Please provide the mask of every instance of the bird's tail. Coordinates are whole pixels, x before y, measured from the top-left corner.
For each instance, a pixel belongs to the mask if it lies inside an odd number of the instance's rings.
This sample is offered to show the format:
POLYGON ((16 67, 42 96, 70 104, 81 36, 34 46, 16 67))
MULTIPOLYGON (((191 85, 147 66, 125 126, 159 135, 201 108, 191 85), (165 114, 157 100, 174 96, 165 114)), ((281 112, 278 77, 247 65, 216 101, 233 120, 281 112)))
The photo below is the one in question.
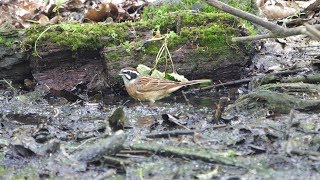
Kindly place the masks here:
POLYGON ((206 83, 210 83, 213 81, 209 79, 201 79, 199 80, 193 80, 180 83, 184 85, 186 85, 184 86, 199 84, 206 83))
POLYGON ((193 85, 198 84, 204 83, 208 83, 213 82, 209 79, 203 79, 199 80, 194 80, 183 82, 178 83, 180 84, 175 84, 170 88, 169 89, 167 92, 170 93, 175 91, 185 86, 193 85))

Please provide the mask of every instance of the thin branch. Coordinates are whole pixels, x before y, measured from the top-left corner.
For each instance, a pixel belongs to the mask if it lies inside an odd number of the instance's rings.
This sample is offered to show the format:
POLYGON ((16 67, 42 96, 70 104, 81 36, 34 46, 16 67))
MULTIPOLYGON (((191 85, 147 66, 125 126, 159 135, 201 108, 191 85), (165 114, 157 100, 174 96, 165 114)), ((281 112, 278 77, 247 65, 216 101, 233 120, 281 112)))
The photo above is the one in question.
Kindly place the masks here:
POLYGON ((314 38, 318 35, 314 35, 312 30, 309 29, 318 30, 320 30, 320 24, 315 25, 306 27, 286 28, 283 27, 270 22, 260 17, 232 7, 228 5, 217 0, 207 0, 206 2, 211 5, 231 14, 236 16, 247 20, 263 27, 269 30, 270 32, 266 34, 262 35, 249 36, 243 37, 236 37, 231 40, 235 42, 240 41, 248 41, 264 39, 269 38, 280 38, 297 35, 301 34, 305 34, 314 38))
POLYGON ((224 11, 236 16, 247 20, 263 27, 273 32, 283 31, 286 29, 281 26, 275 24, 265 20, 264 19, 260 17, 246 12, 235 8, 228 5, 217 0, 207 0, 207 3, 224 11))
POLYGON ((197 132, 199 132, 199 130, 177 130, 173 131, 167 131, 155 133, 149 134, 144 135, 148 138, 163 138, 174 137, 182 135, 193 135, 197 132))
POLYGON ((311 32, 312 30, 314 31, 320 30, 320 24, 315 24, 317 25, 309 25, 308 27, 306 26, 297 27, 295 28, 285 29, 285 31, 281 34, 267 33, 269 34, 251 36, 239 37, 232 38, 232 41, 236 42, 243 41, 248 41, 264 39, 269 38, 282 38, 296 35, 305 34, 314 38, 314 39, 318 39, 318 35, 316 35, 312 32, 311 32), (313 29, 311 30, 309 29, 313 29))
POLYGON ((248 78, 237 80, 231 81, 224 83, 217 84, 209 86, 203 87, 197 89, 193 89, 189 91, 183 92, 187 94, 189 93, 192 93, 204 90, 208 90, 216 88, 218 88, 226 86, 232 86, 249 83, 251 81, 256 78, 264 78, 276 75, 289 75, 296 74, 300 72, 310 71, 306 68, 301 68, 303 69, 298 69, 292 70, 282 71, 268 74, 260 75, 248 78))
POLYGON ((228 125, 224 124, 220 124, 222 125, 208 126, 207 128, 198 130, 179 130, 167 131, 163 131, 155 133, 148 134, 144 135, 148 138, 165 138, 174 137, 182 135, 194 135, 195 133, 199 133, 206 130, 206 129, 210 128, 210 130, 226 127, 228 125))
POLYGON ((236 37, 232 38, 233 43, 234 42, 238 42, 249 41, 258 40, 270 38, 276 38, 276 36, 274 34, 270 33, 267 34, 259 35, 250 36, 238 37, 236 37))
POLYGON ((144 45, 149 42, 162 40, 163 38, 164 40, 165 36, 163 36, 159 38, 153 38, 146 40, 142 41, 142 43, 140 47, 136 48, 137 51, 141 50, 144 45))
POLYGON ((13 87, 12 82, 12 81, 4 79, 2 80, 0 80, 0 83, 4 83, 8 85, 9 89, 13 89, 12 90, 14 94, 14 96, 16 96, 18 92, 16 88, 13 87))

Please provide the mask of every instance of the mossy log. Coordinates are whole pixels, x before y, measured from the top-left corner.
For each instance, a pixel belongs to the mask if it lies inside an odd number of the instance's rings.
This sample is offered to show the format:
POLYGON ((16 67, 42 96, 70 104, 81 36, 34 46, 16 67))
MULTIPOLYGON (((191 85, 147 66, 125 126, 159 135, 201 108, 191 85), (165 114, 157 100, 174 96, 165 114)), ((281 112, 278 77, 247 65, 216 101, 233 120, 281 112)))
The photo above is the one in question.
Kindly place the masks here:
MULTIPOLYGON (((145 7, 142 21, 133 22, 109 23, 58 24, 45 27, 38 25, 33 26, 25 30, 25 37, 22 41, 22 47, 29 50, 30 59, 30 71, 38 84, 44 84, 53 89, 70 91, 80 83, 87 83, 89 90, 111 89, 123 84, 118 75, 119 69, 129 66, 135 67, 139 64, 144 64, 152 67, 163 41, 155 41, 144 44, 146 40, 153 38, 153 31, 158 29, 163 34, 169 34, 168 47, 178 73, 185 75, 188 79, 209 78, 216 80, 232 80, 240 78, 243 68, 249 60, 250 45, 231 42, 231 37, 248 34, 250 30, 242 28, 244 23, 250 29, 250 25, 231 15, 222 12, 210 6, 202 4, 203 12, 197 11, 180 11, 184 8, 181 4, 145 7)), ((165 62, 161 61, 158 66, 159 70, 164 70, 165 62)))
MULTIPOLYGON (((151 27, 141 21, 132 25, 127 23, 102 24, 88 25, 89 27, 77 25, 70 25, 70 29, 80 30, 86 32, 79 32, 83 41, 87 41, 88 45, 73 39, 78 37, 68 36, 66 31, 59 28, 52 28, 48 35, 44 35, 43 39, 50 39, 46 42, 42 42, 38 47, 37 50, 41 58, 33 56, 31 59, 31 65, 35 79, 53 87, 67 83, 66 79, 70 79, 70 74, 61 74, 61 67, 70 67, 64 71, 75 71, 88 79, 80 78, 71 86, 62 86, 71 88, 81 81, 91 81, 96 75, 96 79, 103 79, 99 82, 107 82, 101 86, 113 87, 122 83, 117 75, 121 68, 130 66, 135 67, 139 64, 144 64, 151 67, 155 64, 155 60, 163 41, 156 41, 147 43, 142 46, 142 42, 152 38, 151 27), (91 76, 88 72, 83 72, 77 68, 88 64, 93 67, 91 76), (101 33, 105 31, 109 33, 103 34, 96 39, 97 33, 101 33), (58 78, 54 78, 54 74, 59 74, 58 78), (135 32, 130 31, 134 25, 135 32), (81 35, 87 34, 87 39, 81 35), (65 39, 58 39, 65 35, 65 39), (59 83, 52 84, 52 80, 59 83), (91 29, 97 30, 91 32, 91 29), (51 42, 57 39, 57 42, 51 42), (49 77, 43 79, 44 76, 49 77)), ((168 46, 175 66, 178 73, 185 75, 188 79, 209 78, 216 80, 224 80, 239 79, 243 68, 249 59, 245 45, 232 43, 229 40, 231 36, 238 35, 238 22, 235 18, 221 14, 201 14, 184 13, 167 15, 172 19, 169 19, 162 33, 166 33, 169 29, 175 29, 178 23, 176 18, 186 19, 194 16, 193 21, 188 22, 183 21, 179 35, 172 30, 168 40, 168 46)), ((159 69, 164 70, 165 62, 160 62, 159 69)), ((168 65, 166 69, 171 71, 168 65)))
POLYGON ((254 112, 260 112, 260 110, 272 111, 273 113, 288 114, 292 108, 301 111, 310 111, 319 112, 320 108, 320 102, 319 97, 320 85, 304 83, 279 83, 277 84, 271 84, 263 85, 246 95, 241 96, 235 103, 228 107, 226 113, 230 114, 239 113, 250 114, 254 112))

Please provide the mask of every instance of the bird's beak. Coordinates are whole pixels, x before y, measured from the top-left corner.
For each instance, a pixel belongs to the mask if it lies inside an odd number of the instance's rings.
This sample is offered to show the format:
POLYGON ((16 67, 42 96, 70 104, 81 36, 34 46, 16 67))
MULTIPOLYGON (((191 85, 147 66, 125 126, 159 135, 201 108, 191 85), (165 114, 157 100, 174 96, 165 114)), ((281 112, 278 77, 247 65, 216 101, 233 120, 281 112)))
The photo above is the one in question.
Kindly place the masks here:
POLYGON ((120 72, 118 75, 120 76, 124 75, 124 74, 120 72))

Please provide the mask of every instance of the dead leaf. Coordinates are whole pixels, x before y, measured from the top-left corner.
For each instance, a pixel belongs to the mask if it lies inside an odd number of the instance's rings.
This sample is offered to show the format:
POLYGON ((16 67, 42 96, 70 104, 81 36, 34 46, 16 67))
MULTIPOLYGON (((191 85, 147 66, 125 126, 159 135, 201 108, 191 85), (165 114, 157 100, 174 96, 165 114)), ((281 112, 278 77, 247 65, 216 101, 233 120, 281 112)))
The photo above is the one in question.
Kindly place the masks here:
POLYGON ((61 16, 56 16, 51 19, 50 20, 50 24, 58 24, 61 19, 61 16))
POLYGON ((138 118, 136 123, 135 125, 140 128, 150 127, 152 125, 156 123, 156 118, 153 116, 143 116, 138 118))
POLYGON ((292 1, 278 1, 274 3, 270 1, 264 0, 257 0, 257 5, 259 9, 261 14, 265 16, 266 18, 271 20, 276 19, 282 19, 289 16, 294 14, 300 11, 301 8, 299 6, 296 2, 292 1))
POLYGON ((118 10, 117 6, 111 3, 106 3, 108 4, 100 4, 98 7, 98 9, 91 9, 85 12, 85 18, 96 22, 100 22, 105 20, 109 17, 116 18, 118 15, 118 10))
POLYGON ((39 14, 39 20, 38 21, 40 25, 45 26, 49 24, 50 22, 49 18, 45 15, 41 14, 40 16, 39 14))

